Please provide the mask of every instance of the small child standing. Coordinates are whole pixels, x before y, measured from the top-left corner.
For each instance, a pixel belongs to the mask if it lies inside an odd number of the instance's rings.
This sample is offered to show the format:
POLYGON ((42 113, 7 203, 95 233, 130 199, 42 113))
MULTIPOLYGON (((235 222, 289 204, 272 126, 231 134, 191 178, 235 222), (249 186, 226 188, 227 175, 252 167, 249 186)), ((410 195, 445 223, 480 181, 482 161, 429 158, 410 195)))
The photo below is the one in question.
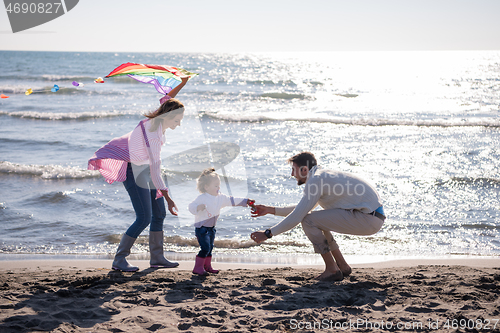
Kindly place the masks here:
POLYGON ((195 215, 195 233, 201 249, 196 257, 195 266, 193 270, 193 274, 206 275, 209 273, 217 274, 219 271, 212 268, 211 263, 213 249, 216 230, 215 227, 221 208, 228 206, 253 206, 254 201, 246 198, 237 198, 228 196, 219 192, 221 182, 219 176, 212 167, 204 170, 197 180, 197 189, 201 194, 189 206, 189 211, 195 215))

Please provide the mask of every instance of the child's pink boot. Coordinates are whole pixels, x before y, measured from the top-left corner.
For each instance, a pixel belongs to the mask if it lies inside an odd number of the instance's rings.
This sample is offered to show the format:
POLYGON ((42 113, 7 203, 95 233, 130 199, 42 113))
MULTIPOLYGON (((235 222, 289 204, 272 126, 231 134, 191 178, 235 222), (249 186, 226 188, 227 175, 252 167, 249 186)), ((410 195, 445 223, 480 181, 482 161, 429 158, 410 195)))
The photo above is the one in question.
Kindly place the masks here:
POLYGON ((204 265, 204 269, 208 272, 214 274, 218 274, 219 272, 219 270, 216 270, 212 268, 211 264, 212 256, 208 256, 205 258, 204 265))
POLYGON ((195 265, 193 272, 195 274, 202 275, 206 275, 209 274, 205 271, 204 266, 204 265, 206 258, 201 258, 203 257, 196 256, 195 265))

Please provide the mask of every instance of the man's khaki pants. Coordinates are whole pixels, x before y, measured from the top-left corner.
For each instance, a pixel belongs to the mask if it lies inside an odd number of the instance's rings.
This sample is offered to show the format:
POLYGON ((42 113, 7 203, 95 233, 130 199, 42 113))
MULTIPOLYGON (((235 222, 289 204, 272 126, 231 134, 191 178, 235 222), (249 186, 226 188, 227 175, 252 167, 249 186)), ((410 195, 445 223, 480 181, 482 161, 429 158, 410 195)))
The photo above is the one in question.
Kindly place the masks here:
POLYGON ((363 213, 357 210, 330 209, 324 210, 314 211, 306 215, 302 222, 302 227, 306 235, 313 244, 315 253, 323 254, 339 248, 330 231, 332 231, 343 234, 354 235, 372 235, 380 230, 384 222, 383 220, 370 214, 363 213))

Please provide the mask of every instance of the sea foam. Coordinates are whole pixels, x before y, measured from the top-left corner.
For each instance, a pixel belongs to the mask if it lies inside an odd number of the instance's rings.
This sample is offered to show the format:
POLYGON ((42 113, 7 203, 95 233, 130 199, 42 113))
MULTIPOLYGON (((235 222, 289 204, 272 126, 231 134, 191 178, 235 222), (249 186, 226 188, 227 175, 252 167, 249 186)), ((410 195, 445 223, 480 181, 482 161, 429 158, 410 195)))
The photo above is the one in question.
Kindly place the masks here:
POLYGON ((442 127, 458 127, 465 126, 470 127, 474 126, 487 127, 500 127, 500 120, 491 118, 447 119, 436 119, 430 120, 420 119, 416 120, 390 119, 363 117, 326 117, 306 115, 304 117, 275 114, 229 114, 223 113, 203 112, 203 114, 211 118, 231 122, 252 122, 275 121, 301 121, 340 124, 368 126, 418 126, 429 127, 433 126, 442 127))
POLYGON ((0 173, 5 174, 13 174, 34 176, 38 176, 43 179, 79 179, 99 177, 100 173, 96 171, 85 170, 77 167, 73 167, 54 165, 31 165, 17 164, 6 161, 0 161, 0 173))
POLYGON ((126 111, 122 112, 114 111, 91 111, 76 113, 62 113, 48 112, 26 111, 18 111, 10 112, 0 111, 0 115, 5 115, 18 118, 34 119, 45 120, 82 120, 98 118, 103 118, 118 117, 122 116, 127 115, 137 114, 137 112, 132 112, 126 111))

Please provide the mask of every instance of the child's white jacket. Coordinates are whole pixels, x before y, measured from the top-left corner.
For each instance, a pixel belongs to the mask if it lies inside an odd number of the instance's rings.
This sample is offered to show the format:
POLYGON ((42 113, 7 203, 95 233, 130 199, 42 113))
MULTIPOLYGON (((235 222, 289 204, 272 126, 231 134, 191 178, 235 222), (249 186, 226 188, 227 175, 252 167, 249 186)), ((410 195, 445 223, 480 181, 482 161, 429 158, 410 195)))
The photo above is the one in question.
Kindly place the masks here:
POLYGON ((241 206, 246 207, 248 198, 243 198, 231 197, 224 194, 220 193, 216 196, 211 195, 207 193, 202 193, 188 206, 189 210, 195 217, 195 227, 198 228, 203 226, 208 227, 214 227, 220 213, 221 208, 228 206, 241 206), (197 207, 202 204, 207 208, 201 211, 197 211, 197 207))

